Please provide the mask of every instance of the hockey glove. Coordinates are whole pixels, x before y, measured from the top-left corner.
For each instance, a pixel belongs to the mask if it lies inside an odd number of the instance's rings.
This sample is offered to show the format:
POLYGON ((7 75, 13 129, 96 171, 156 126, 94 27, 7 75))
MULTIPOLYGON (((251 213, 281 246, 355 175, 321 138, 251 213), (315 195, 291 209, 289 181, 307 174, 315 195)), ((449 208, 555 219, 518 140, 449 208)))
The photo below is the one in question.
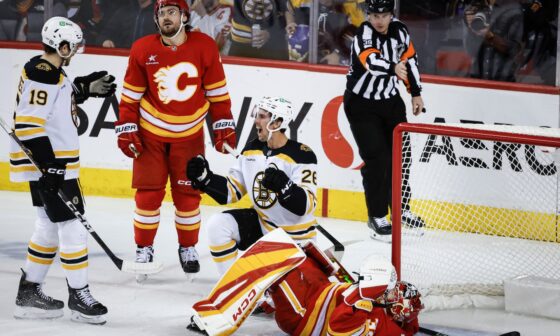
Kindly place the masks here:
POLYGON ((201 154, 189 160, 187 164, 187 177, 191 182, 193 189, 200 190, 204 191, 204 188, 209 184, 213 174, 209 167, 209 163, 201 154))
POLYGON ((213 129, 215 144, 215 149, 222 153, 227 153, 223 145, 225 141, 233 150, 236 146, 236 141, 235 124, 233 120, 229 119, 223 119, 214 123, 212 127, 213 129))
POLYGON ((273 167, 270 167, 265 170, 263 178, 261 184, 266 188, 274 192, 280 196, 284 196, 290 189, 293 185, 293 183, 286 174, 282 171, 273 167))
POLYGON ((393 320, 403 323, 409 323, 414 321, 418 316, 420 312, 424 307, 421 301, 421 295, 416 286, 404 281, 398 281, 394 290, 389 292, 387 296, 387 301, 394 302, 387 310, 388 315, 392 317, 393 320))
POLYGON ((134 123, 126 123, 124 124, 115 126, 115 131, 118 138, 118 145, 122 152, 127 156, 131 158, 137 158, 143 151, 143 146, 140 137, 138 133, 138 126, 134 123))
POLYGON ((50 162, 42 165, 41 168, 43 174, 38 181, 38 187, 43 191, 47 193, 57 193, 64 183, 66 168, 65 164, 61 164, 56 162, 50 162))
POLYGON ((115 77, 111 75, 108 75, 107 71, 100 71, 98 72, 94 72, 86 76, 80 77, 75 77, 74 84, 77 89, 75 97, 78 104, 82 103, 90 97, 108 97, 114 94, 116 89, 116 84, 114 83, 115 77))

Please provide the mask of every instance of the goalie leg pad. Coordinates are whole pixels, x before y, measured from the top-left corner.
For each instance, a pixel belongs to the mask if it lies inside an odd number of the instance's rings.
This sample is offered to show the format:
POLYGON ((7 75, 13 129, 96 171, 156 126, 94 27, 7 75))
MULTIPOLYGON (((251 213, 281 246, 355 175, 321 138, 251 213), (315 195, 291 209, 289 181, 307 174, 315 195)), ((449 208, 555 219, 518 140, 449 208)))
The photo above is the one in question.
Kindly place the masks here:
POLYGON ((210 335, 229 335, 236 331, 255 308, 258 300, 269 287, 290 271, 300 265, 307 257, 298 245, 281 229, 276 229, 263 237, 245 251, 227 271, 215 286, 207 298, 198 302, 193 305, 194 312, 193 319, 200 328, 204 330, 210 335))

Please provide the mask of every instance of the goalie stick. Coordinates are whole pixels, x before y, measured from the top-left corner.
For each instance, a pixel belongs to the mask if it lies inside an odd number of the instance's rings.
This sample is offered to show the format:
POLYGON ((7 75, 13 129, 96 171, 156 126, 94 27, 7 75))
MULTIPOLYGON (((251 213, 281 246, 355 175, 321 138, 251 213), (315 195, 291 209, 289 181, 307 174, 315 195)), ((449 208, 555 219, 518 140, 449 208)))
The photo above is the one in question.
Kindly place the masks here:
MULTIPOLYGON (((70 201, 60 188, 58 191, 58 196, 66 206, 81 223, 109 257, 119 270, 129 273, 138 274, 153 274, 159 272, 163 269, 163 264, 160 262, 142 263, 138 263, 124 260, 117 257, 99 236, 88 221, 85 216, 82 215, 71 201, 70 201)), ((34 159, 31 152, 14 133, 7 124, 0 116, 0 125, 12 140, 19 146, 35 168, 41 171, 38 164, 34 159)))

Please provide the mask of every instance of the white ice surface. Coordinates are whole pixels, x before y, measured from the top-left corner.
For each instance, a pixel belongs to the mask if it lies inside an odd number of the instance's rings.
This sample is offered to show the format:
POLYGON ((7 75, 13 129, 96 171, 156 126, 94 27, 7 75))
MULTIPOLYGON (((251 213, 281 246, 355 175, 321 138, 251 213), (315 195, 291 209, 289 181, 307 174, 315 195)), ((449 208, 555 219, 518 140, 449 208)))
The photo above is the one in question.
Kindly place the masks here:
MULTIPOLYGON (((0 191, 0 335, 47 335, 52 336, 109 335, 130 336, 153 335, 189 335, 186 329, 189 307, 208 293, 219 277, 210 258, 204 226, 204 221, 209 215, 224 210, 220 207, 202 206, 203 224, 197 249, 201 258, 201 271, 191 284, 187 281, 178 264, 176 232, 173 223, 174 212, 171 203, 165 203, 161 211, 161 221, 155 244, 156 258, 166 263, 162 273, 152 276, 143 284, 136 283, 134 276, 118 271, 91 237, 89 247, 89 277, 92 294, 109 308, 107 325, 101 326, 91 326, 71 322, 68 309, 62 319, 43 321, 15 320, 12 316, 20 271, 25 261, 27 244, 34 227, 35 213, 28 193, 0 191)), ((421 313, 420 324, 438 325, 503 333, 507 331, 518 330, 524 336, 560 335, 560 321, 509 314, 502 311, 473 309, 421 313)), ((131 220, 134 204, 133 200, 95 197, 86 197, 86 217, 107 245, 121 258, 133 261, 135 248, 131 220)), ((365 240, 348 246, 343 261, 349 271, 356 270, 364 256, 375 252, 390 255, 390 245, 369 240, 366 225, 358 222, 320 218, 320 223, 341 241, 365 240)), ((56 259, 46 279, 45 292, 49 295, 67 302, 67 289, 60 263, 56 259)), ((272 319, 250 317, 239 331, 237 335, 283 335, 272 319)), ((319 242, 322 247, 329 247, 329 242, 320 236, 319 242)))

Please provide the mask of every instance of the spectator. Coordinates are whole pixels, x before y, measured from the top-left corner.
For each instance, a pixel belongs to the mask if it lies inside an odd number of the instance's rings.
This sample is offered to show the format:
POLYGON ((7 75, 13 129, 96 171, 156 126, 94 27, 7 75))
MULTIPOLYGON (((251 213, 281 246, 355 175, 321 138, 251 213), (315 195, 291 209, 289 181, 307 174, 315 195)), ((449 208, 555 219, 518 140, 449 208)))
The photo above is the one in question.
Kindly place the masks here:
POLYGON ((465 9, 464 18, 467 29, 465 41, 466 48, 473 58, 473 62, 470 77, 494 80, 515 82, 515 75, 522 63, 523 12, 518 1, 508 3, 495 0, 475 0, 465 9))
MULTIPOLYGON (((364 21, 364 14, 360 7, 364 0, 319 0, 318 37, 318 51, 320 63, 340 65, 349 65, 350 45, 358 26, 364 21)), ((305 25, 309 25, 311 1, 307 0, 289 0, 288 7, 293 14, 295 23, 287 25, 286 29, 290 37, 294 34, 296 23, 298 28, 305 25)))
POLYGON ((221 53, 227 55, 229 47, 226 43, 231 30, 231 22, 232 8, 229 6, 221 4, 219 0, 195 0, 191 6, 191 18, 190 23, 193 27, 193 31, 200 31, 214 38, 221 53))
POLYGON ((524 24, 523 41, 525 45, 523 67, 526 68, 534 68, 534 74, 538 75, 544 84, 551 85, 555 84, 557 41, 557 26, 555 26, 558 14, 557 10, 558 6, 558 0, 522 0, 522 6, 524 17, 524 24))
POLYGON ((104 22, 97 38, 97 44, 107 48, 130 48, 133 42, 139 38, 157 32, 153 17, 154 3, 152 0, 118 0, 114 1, 117 6, 114 10, 112 15, 108 16, 104 22))
POLYGON ((288 60, 288 53, 285 29, 286 25, 286 19, 292 20, 286 16, 287 8, 286 0, 253 0, 248 2, 241 0, 234 0, 231 40, 231 47, 228 55, 237 56, 272 59, 284 60, 288 60))

